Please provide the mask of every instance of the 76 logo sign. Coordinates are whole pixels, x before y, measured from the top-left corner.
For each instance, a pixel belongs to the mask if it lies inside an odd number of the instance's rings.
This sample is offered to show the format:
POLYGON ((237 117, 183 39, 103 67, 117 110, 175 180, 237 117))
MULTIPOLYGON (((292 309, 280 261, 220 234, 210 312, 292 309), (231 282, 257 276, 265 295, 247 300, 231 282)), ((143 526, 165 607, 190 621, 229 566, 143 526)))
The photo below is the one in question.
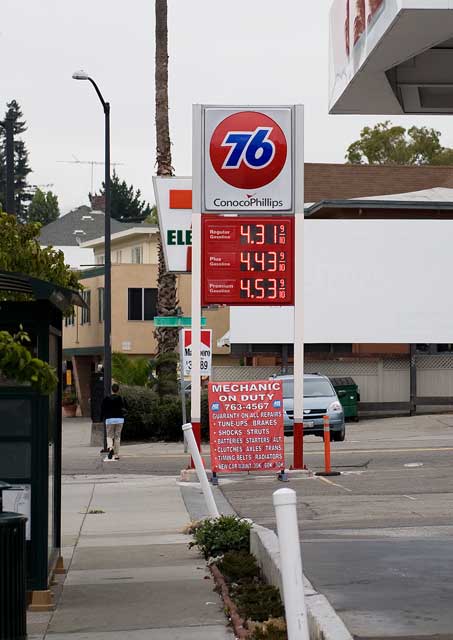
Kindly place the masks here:
POLYGON ((209 151, 213 169, 223 181, 234 187, 249 190, 259 188, 271 183, 280 173, 285 165, 287 157, 287 143, 285 135, 278 123, 264 113, 250 111, 245 111, 232 114, 219 123, 212 134, 209 151))
POLYGON ((243 162, 249 167, 256 170, 261 169, 269 165, 275 156, 275 143, 268 138, 272 132, 272 127, 259 127, 251 132, 229 132, 222 143, 222 147, 231 147, 222 167, 224 169, 238 169, 243 162))

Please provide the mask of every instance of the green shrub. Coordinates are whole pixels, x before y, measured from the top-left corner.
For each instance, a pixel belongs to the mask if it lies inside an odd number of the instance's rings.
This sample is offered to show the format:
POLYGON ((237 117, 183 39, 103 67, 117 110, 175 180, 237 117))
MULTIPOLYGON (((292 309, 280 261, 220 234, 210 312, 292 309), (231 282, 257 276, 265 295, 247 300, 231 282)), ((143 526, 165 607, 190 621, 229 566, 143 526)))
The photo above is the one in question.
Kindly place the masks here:
POLYGON ((244 619, 248 619, 259 622, 263 622, 271 618, 278 618, 284 615, 284 609, 278 589, 271 585, 250 582, 237 585, 232 590, 232 596, 238 608, 239 612, 244 619))
MULTIPOLYGON (((120 392, 127 404, 127 410, 122 435, 123 440, 145 441, 150 440, 179 441, 183 439, 182 426, 182 411, 180 398, 176 396, 167 396, 161 399, 156 392, 146 387, 121 385, 120 392)), ((187 415, 191 415, 189 410, 187 415)))
POLYGON ((224 554, 222 561, 218 565, 221 572, 228 582, 244 582, 251 581, 260 575, 260 570, 257 564, 256 559, 253 555, 245 551, 232 551, 224 554))
POLYGON ((213 519, 206 519, 194 534, 195 542, 191 546, 197 545, 206 558, 218 556, 229 551, 248 551, 250 543, 250 534, 251 524, 248 522, 236 516, 223 516, 213 519))
POLYGON ((156 417, 156 429, 159 439, 166 441, 178 441, 183 439, 182 424, 182 410, 180 398, 176 396, 166 396, 159 400, 158 413, 156 417))
POLYGON ((120 393, 127 404, 127 411, 125 419, 125 423, 122 432, 122 440, 150 440, 158 437, 156 427, 155 420, 158 413, 158 397, 156 393, 151 390, 144 387, 134 387, 125 385, 120 387, 120 393))
POLYGON ((144 357, 135 358, 122 353, 112 353, 112 376, 115 381, 122 385, 135 386, 148 386, 151 373, 151 364, 149 359, 144 357))

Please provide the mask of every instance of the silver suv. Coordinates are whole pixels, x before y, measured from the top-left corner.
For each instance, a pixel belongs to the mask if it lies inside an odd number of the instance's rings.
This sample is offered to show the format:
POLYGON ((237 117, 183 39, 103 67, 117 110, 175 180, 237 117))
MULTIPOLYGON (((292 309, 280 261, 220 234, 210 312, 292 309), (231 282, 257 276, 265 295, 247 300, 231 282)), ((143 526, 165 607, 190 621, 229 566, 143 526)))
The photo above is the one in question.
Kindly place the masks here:
MULTIPOLYGON (((304 435, 315 435, 323 437, 323 416, 328 415, 330 420, 331 440, 340 441, 345 440, 345 422, 343 408, 333 387, 328 377, 316 374, 305 374, 304 379, 304 435)), ((290 375, 281 375, 273 378, 283 381, 284 414, 284 428, 285 434, 292 434, 294 422, 294 377, 290 375)))

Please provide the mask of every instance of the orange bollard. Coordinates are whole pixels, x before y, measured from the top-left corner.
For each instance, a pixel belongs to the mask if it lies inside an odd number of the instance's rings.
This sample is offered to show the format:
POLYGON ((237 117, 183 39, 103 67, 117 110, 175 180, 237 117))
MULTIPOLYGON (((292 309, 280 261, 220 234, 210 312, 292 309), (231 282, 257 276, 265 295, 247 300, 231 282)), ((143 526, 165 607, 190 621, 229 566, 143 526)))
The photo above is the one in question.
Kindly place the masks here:
POLYGON ((329 418, 326 414, 323 418, 323 426, 324 448, 324 460, 325 472, 318 472, 314 475, 321 476, 336 476, 341 475, 340 472, 331 472, 331 452, 330 429, 330 423, 329 418))

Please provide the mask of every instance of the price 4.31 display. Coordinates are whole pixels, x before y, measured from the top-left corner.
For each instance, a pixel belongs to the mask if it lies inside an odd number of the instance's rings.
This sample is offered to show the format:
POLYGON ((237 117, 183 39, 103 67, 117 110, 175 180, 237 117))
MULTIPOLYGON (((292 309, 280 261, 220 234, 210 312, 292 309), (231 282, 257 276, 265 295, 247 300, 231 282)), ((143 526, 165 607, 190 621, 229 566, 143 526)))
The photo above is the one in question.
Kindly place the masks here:
POLYGON ((202 304, 255 305, 259 304, 274 305, 293 305, 293 268, 294 246, 293 217, 243 217, 203 216, 202 254, 203 258, 202 293, 202 304))

